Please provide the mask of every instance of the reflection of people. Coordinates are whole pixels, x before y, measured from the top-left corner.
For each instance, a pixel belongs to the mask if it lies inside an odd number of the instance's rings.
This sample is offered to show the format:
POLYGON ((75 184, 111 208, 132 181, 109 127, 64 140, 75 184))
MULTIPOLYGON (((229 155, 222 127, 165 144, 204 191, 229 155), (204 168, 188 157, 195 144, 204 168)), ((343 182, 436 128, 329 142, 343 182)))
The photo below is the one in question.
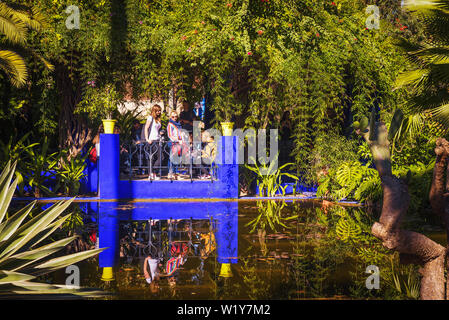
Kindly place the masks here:
POLYGON ((146 259, 145 257, 144 266, 144 276, 147 282, 147 283, 151 284, 154 281, 159 279, 159 273, 158 266, 159 262, 158 259, 153 259, 151 255, 149 255, 146 259))
POLYGON ((201 258, 203 259, 207 259, 207 258, 216 248, 216 242, 215 235, 212 231, 211 233, 203 234, 200 235, 201 239, 204 244, 202 249, 201 250, 201 258))
POLYGON ((177 280, 175 276, 172 276, 167 279, 169 286, 171 292, 173 297, 175 296, 177 292, 176 288, 177 280))
POLYGON ((176 270, 185 263, 186 259, 185 257, 186 253, 181 253, 183 254, 179 254, 177 257, 173 257, 167 261, 166 266, 166 268, 164 276, 169 276, 173 275, 176 270))

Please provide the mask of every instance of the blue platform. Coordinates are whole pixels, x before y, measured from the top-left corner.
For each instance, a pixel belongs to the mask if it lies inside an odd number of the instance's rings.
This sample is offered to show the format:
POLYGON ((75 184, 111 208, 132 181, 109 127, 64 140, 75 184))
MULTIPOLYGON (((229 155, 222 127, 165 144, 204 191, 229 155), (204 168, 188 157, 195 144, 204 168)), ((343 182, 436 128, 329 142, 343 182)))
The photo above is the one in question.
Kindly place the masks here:
POLYGON ((199 199, 204 198, 215 199, 226 199, 238 198, 239 191, 238 186, 238 137, 230 136, 221 137, 221 143, 218 144, 218 149, 216 161, 217 165, 217 176, 218 180, 212 181, 170 181, 124 180, 120 180, 119 141, 119 134, 100 134, 101 153, 99 164, 99 199, 161 199, 168 198, 185 199, 192 198, 199 199))

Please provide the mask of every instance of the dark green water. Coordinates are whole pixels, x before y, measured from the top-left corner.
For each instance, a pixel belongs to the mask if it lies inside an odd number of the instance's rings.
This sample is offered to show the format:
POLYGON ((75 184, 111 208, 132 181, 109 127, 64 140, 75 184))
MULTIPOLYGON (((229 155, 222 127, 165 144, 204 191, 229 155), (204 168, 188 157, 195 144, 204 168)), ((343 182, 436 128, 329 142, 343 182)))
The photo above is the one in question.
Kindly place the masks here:
MULTIPOLYGON (((362 208, 352 208, 322 209, 320 203, 297 201, 288 203, 271 201, 239 201, 238 206, 238 234, 237 263, 230 264, 231 272, 224 272, 223 266, 218 260, 216 245, 210 235, 218 230, 212 230, 210 221, 206 219, 196 220, 192 228, 196 230, 197 248, 193 248, 186 254, 187 260, 171 277, 163 277, 149 285, 145 280, 143 270, 143 259, 149 252, 138 252, 137 240, 146 243, 145 235, 132 234, 134 238, 124 236, 126 227, 132 225, 139 228, 135 221, 120 222, 121 252, 118 265, 114 269, 115 280, 107 282, 101 280, 102 271, 97 257, 78 264, 81 271, 81 286, 100 288, 112 294, 105 299, 364 299, 368 298, 386 299, 402 297, 387 280, 383 281, 383 273, 391 272, 388 260, 393 254, 387 253, 379 257, 359 254, 358 247, 375 248, 382 246, 366 235, 362 238, 346 239, 336 232, 337 228, 330 221, 338 221, 348 215, 361 215, 364 219, 360 225, 368 231, 373 218, 371 213, 362 208), (373 264, 378 265, 381 270, 381 290, 370 290, 365 287, 366 267, 373 264), (260 217, 254 228, 250 222, 260 217), (289 220, 282 220, 289 217, 295 217, 289 220), (373 241, 374 245, 365 241, 373 241)), ((188 230, 189 219, 176 219, 177 230, 188 230)), ((65 275, 61 270, 55 274, 51 281, 64 283, 65 275)), ((130 211, 139 206, 139 203, 121 204, 123 210, 130 211)), ((440 232, 434 232, 431 237, 440 243, 445 241, 440 232)), ((168 221, 160 218, 161 230, 168 230, 168 221)), ((180 202, 179 205, 189 211, 189 204, 180 202)), ((161 239, 161 248, 167 245, 167 239, 161 239)), ((163 271, 167 257, 163 257, 161 271, 163 271)), ((86 226, 80 225, 79 234, 86 230, 86 226)), ((92 225, 86 235, 92 235, 92 225)), ((185 232, 180 238, 187 239, 185 232)))

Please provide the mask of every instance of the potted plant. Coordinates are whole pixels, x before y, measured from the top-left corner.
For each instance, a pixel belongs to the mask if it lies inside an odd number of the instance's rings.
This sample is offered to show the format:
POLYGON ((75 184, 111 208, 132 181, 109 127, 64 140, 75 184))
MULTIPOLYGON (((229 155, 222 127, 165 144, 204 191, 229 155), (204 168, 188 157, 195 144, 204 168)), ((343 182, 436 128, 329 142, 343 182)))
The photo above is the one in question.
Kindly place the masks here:
POLYGON ((117 106, 121 101, 119 93, 114 89, 112 85, 107 85, 101 89, 95 87, 95 82, 91 81, 90 82, 84 97, 78 107, 78 112, 87 112, 92 120, 93 119, 100 117, 103 123, 104 131, 105 133, 110 134, 114 133, 115 124, 118 120, 113 119, 114 114, 117 110, 117 106))
POLYGON ((223 136, 232 136, 233 132, 233 130, 234 122, 228 121, 222 121, 221 124, 223 136))
POLYGON ((216 95, 214 101, 213 109, 216 111, 216 117, 220 122, 222 129, 223 136, 232 136, 233 132, 234 123, 232 120, 233 115, 238 115, 241 109, 241 105, 237 102, 233 95, 225 90, 215 90, 216 95))
POLYGON ((112 119, 114 111, 117 111, 117 106, 120 100, 117 92, 110 86, 106 86, 105 90, 104 90, 100 96, 101 101, 104 107, 103 112, 104 117, 102 120, 105 134, 114 134, 114 130, 115 124, 118 120, 112 119))

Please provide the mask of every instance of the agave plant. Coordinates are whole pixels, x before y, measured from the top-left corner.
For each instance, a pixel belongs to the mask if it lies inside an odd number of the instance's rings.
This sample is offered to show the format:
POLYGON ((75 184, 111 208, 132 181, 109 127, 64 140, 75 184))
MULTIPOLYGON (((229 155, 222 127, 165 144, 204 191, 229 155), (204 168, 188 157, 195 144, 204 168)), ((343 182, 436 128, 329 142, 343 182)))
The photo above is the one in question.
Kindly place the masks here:
MULTIPOLYGON (((76 195, 80 188, 81 184, 80 180, 84 178, 87 175, 83 172, 86 166, 86 160, 89 154, 88 152, 83 156, 78 156, 70 158, 70 161, 68 156, 62 157, 60 163, 60 167, 56 169, 58 180, 59 180, 57 186, 55 187, 56 191, 61 185, 64 193, 68 195, 76 195)), ((64 155, 68 155, 68 151, 61 153, 64 155)))
POLYGON ((252 226, 250 233, 254 232, 256 228, 257 228, 265 232, 267 225, 272 232, 277 232, 277 227, 281 226, 287 229, 290 227, 285 224, 292 220, 298 219, 298 215, 285 216, 285 211, 282 210, 287 204, 283 201, 279 202, 274 200, 267 200, 269 201, 257 202, 257 205, 259 213, 257 217, 246 224, 245 226, 252 226))
POLYGON ((283 169, 289 166, 293 165, 293 163, 287 163, 283 165, 275 170, 274 167, 277 163, 277 158, 280 154, 277 154, 275 159, 271 161, 269 165, 265 163, 261 163, 261 166, 257 166, 255 159, 251 156, 249 160, 256 164, 255 166, 244 165, 245 167, 253 172, 257 175, 257 178, 259 190, 259 194, 261 197, 265 196, 269 197, 273 197, 277 195, 279 190, 281 193, 284 197, 287 186, 282 186, 282 177, 288 177, 298 182, 299 178, 291 174, 286 172, 282 172, 282 168, 283 169))
POLYGON ((70 214, 61 217, 62 213, 69 207, 73 200, 59 202, 38 214, 30 215, 36 203, 32 202, 12 215, 8 215, 8 208, 18 183, 17 177, 11 184, 16 164, 11 165, 9 161, 0 176, 0 298, 13 294, 50 293, 92 294, 92 292, 79 290, 69 289, 61 285, 53 285, 31 281, 38 277, 66 267, 96 255, 104 249, 90 250, 62 256, 54 255, 77 237, 70 237, 44 244, 46 239, 55 231, 69 218, 70 214))

